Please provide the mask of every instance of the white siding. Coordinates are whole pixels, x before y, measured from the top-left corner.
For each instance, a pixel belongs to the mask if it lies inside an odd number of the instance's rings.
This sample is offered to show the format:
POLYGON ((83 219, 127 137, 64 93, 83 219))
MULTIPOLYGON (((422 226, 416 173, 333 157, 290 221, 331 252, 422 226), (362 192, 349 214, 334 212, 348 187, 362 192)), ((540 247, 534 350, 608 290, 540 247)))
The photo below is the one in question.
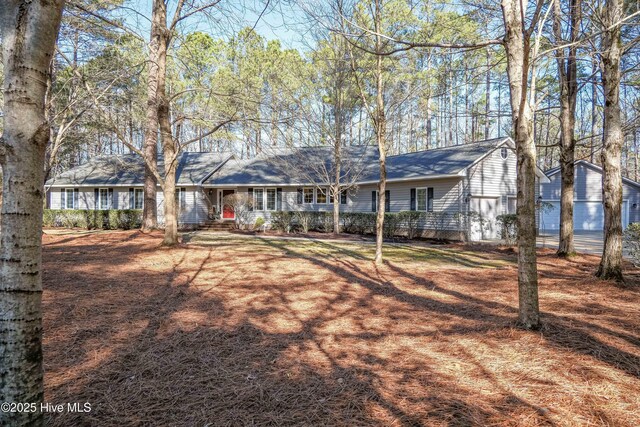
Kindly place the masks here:
MULTIPOLYGON (((202 223, 206 220, 207 214, 207 205, 202 193, 197 187, 186 187, 185 201, 186 201, 184 210, 180 213, 179 220, 179 224, 191 224, 202 223)), ((79 188, 77 209, 84 210, 91 210, 95 209, 95 187, 83 187, 79 188)), ((129 188, 135 188, 142 189, 142 187, 114 187, 113 192, 112 209, 129 209, 129 188)), ((50 189, 50 209, 61 209, 61 188, 50 189)), ((163 214, 163 205, 164 199, 162 191, 158 190, 157 195, 158 221, 161 225, 164 221, 163 214)))
POLYGON ((473 196, 495 197, 499 198, 498 214, 508 213, 508 197, 515 197, 517 193, 516 186, 516 179, 517 173, 515 152, 505 144, 508 151, 508 157, 504 160, 501 155, 501 146, 491 152, 481 161, 469 169, 465 182, 464 192, 473 196))
MULTIPOLYGON (((387 183, 386 189, 390 192, 390 212, 408 211, 411 207, 411 188, 419 188, 430 187, 434 188, 434 212, 444 212, 455 213, 460 211, 460 197, 458 183, 460 179, 454 178, 447 179, 425 180, 387 183)), ((371 212, 372 192, 377 190, 377 185, 364 185, 359 187, 351 205, 349 210, 356 212, 371 212)))

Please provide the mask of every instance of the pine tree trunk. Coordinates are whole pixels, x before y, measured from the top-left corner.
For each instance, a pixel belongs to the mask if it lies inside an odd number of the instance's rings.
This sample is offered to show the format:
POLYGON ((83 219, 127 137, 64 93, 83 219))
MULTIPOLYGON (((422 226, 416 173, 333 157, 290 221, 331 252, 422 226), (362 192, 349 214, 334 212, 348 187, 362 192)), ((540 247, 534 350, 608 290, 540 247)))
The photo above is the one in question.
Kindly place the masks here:
POLYGON ((335 92, 335 105, 334 109, 335 113, 335 126, 334 149, 334 183, 331 190, 334 196, 333 211, 333 234, 340 234, 340 212, 339 208, 340 204, 340 196, 341 166, 342 158, 341 154, 343 118, 342 97, 342 92, 339 87, 335 92))
POLYGON ((619 22, 622 16, 622 6, 620 0, 606 0, 605 5, 605 30, 603 34, 601 61, 602 77, 604 97, 604 144, 601 156, 603 172, 604 232, 604 241, 603 254, 596 275, 601 278, 623 281, 622 266, 622 218, 621 214, 622 200, 621 153, 623 137, 619 96, 621 73, 620 68, 621 46, 621 34, 619 25, 613 26, 613 24, 619 22))
MULTIPOLYGON (((573 216, 574 186, 575 136, 575 124, 576 100, 578 88, 577 83, 577 42, 581 16, 581 0, 571 0, 569 11, 570 17, 570 42, 575 43, 567 49, 562 48, 556 49, 556 58, 560 87, 560 127, 561 142, 560 151, 561 187, 561 199, 559 244, 557 252, 558 256, 569 256, 574 254, 574 237, 573 216), (568 49, 568 55, 564 54, 568 49)), ((554 2, 554 23, 553 28, 555 36, 555 42, 558 47, 566 43, 562 35, 562 25, 563 19, 561 6, 559 2, 554 2)))
POLYGON ((491 49, 487 48, 486 53, 486 61, 487 69, 486 73, 485 92, 485 119, 484 140, 489 139, 490 133, 490 123, 491 101, 491 83, 490 50, 491 49))
MULTIPOLYGON (((172 133, 170 113, 170 102, 166 92, 167 53, 170 39, 170 35, 166 27, 166 9, 163 2, 162 9, 159 13, 161 17, 161 35, 158 47, 158 88, 157 92, 158 104, 158 117, 164 161, 164 172, 165 172, 163 189, 164 201, 164 234, 163 245, 172 246, 178 243, 178 208, 175 195, 176 187, 176 175, 178 156, 178 148, 172 133)), ((178 195, 178 204, 181 199, 178 195)))
POLYGON ((56 0, 33 2, 10 0, 4 1, 0 9, 0 23, 2 34, 2 53, 4 73, 4 127, 0 145, 0 163, 3 172, 2 187, 2 207, 0 222, 0 402, 35 403, 38 410, 17 412, 0 411, 0 425, 23 426, 38 426, 43 424, 43 415, 38 409, 43 399, 41 239, 44 189, 43 185, 46 147, 51 132, 45 116, 45 99, 52 57, 60 23, 64 1, 56 0))
POLYGON ((533 134, 533 111, 528 95, 528 83, 527 78, 530 69, 529 60, 530 51, 529 38, 525 33, 523 18, 527 3, 517 0, 501 0, 506 35, 504 39, 507 58, 507 71, 510 87, 510 96, 517 157, 517 216, 518 238, 518 278, 519 300, 519 324, 526 329, 537 329, 540 325, 536 248, 535 197, 535 182, 536 150, 533 134))
MULTIPOLYGON (((376 249, 374 261, 376 265, 382 265, 383 259, 383 239, 385 204, 386 176, 386 123, 384 99, 383 70, 382 64, 383 56, 379 53, 376 57, 376 102, 375 117, 376 137, 379 154, 379 170, 380 174, 378 186, 378 202, 376 221, 376 249)), ((382 52, 382 42, 380 33, 381 27, 381 9, 380 0, 376 0, 374 24, 376 33, 375 40, 376 53, 382 52)))
POLYGON ((156 195, 158 183, 154 172, 157 168, 158 107, 158 80, 159 76, 158 57, 162 35, 162 29, 166 24, 166 11, 163 0, 153 0, 151 38, 148 46, 149 52, 147 92, 147 101, 143 150, 145 164, 144 197, 142 231, 149 231, 157 228, 157 200, 156 195))

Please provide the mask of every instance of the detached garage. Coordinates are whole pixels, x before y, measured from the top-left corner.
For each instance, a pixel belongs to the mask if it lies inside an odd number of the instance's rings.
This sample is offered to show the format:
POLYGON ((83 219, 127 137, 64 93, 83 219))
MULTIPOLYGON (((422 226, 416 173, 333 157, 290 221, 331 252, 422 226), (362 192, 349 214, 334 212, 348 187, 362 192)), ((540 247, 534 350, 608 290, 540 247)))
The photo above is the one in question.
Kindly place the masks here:
MULTIPOLYGON (((602 168, 584 160, 575 162, 574 202, 574 229, 578 231, 592 231, 603 230, 604 222, 604 214, 602 202, 602 168)), ((560 168, 554 168, 546 172, 550 182, 541 184, 540 194, 543 202, 550 203, 551 207, 540 214, 540 230, 559 230, 561 181, 560 168)), ((622 217, 623 227, 626 228, 631 222, 640 222, 640 184, 631 180, 623 178, 623 194, 622 217)))

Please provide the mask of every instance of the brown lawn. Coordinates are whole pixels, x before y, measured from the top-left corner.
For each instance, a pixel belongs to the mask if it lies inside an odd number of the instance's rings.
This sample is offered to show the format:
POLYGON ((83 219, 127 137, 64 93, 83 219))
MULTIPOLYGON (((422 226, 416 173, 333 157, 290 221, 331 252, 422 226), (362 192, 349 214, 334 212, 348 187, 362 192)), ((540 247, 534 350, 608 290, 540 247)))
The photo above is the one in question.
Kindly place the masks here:
POLYGON ((514 327, 517 303, 515 257, 509 250, 471 250, 462 246, 389 247, 386 265, 376 271, 371 262, 374 247, 361 243, 324 243, 236 237, 201 239, 175 249, 159 248, 160 236, 128 232, 50 235, 44 237, 44 283, 46 400, 53 403, 90 402, 91 413, 48 416, 52 426, 110 425, 191 426, 217 425, 402 426, 478 425, 639 426, 640 416, 640 292, 593 279, 597 257, 580 256, 568 261, 558 260, 550 250, 540 254, 540 299, 545 325, 541 332, 525 332, 514 327))

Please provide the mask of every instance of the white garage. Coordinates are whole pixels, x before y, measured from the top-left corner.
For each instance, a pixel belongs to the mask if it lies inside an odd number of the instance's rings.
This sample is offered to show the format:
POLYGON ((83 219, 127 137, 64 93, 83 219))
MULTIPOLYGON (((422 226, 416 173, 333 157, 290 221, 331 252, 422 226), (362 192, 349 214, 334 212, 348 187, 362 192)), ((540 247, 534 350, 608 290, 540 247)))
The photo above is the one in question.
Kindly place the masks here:
MULTIPOLYGON (((574 200, 574 230, 583 231, 594 231, 603 230, 604 226, 604 215, 603 206, 601 201, 588 201, 574 200)), ((559 230, 560 224, 560 201, 546 200, 551 205, 548 209, 544 209, 540 216, 540 229, 545 230, 559 230)), ((626 228, 629 223, 629 205, 626 199, 622 206, 622 219, 623 227, 626 228)))

